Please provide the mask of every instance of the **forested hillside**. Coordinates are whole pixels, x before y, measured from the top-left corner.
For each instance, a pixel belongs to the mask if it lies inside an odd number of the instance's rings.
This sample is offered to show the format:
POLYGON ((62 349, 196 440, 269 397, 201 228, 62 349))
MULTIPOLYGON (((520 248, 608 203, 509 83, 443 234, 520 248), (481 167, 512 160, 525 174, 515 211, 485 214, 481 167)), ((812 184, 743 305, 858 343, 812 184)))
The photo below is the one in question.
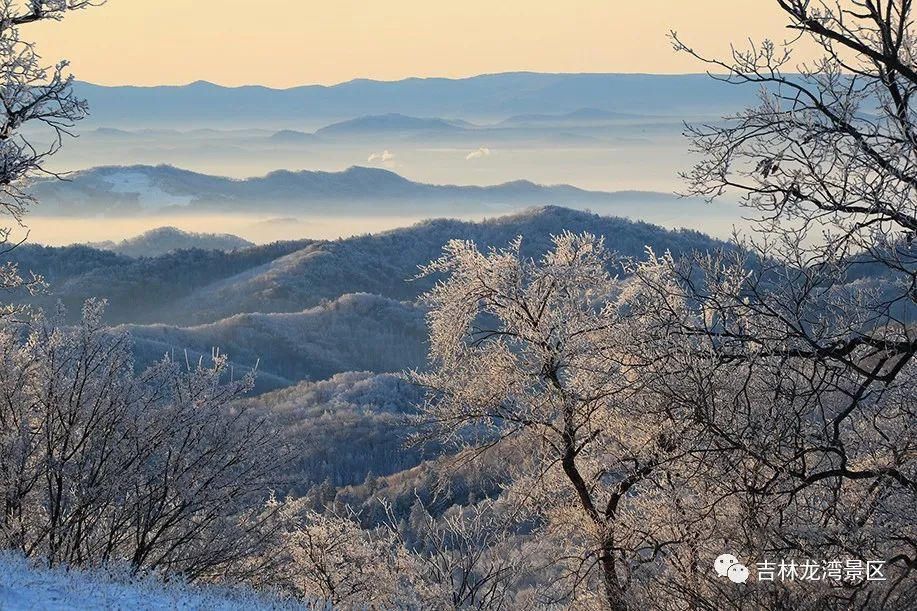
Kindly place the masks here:
POLYGON ((397 375, 368 372, 346 372, 315 382, 302 382, 293 386, 239 401, 238 406, 264 416, 283 433, 282 443, 294 444, 294 457, 284 469, 285 478, 283 492, 308 493, 315 485, 320 487, 312 494, 317 500, 333 498, 337 489, 344 486, 359 484, 415 467, 425 458, 438 456, 438 446, 429 444, 410 444, 409 439, 412 432, 408 417, 417 413, 417 408, 423 400, 423 391, 397 375))
POLYGON ((84 299, 93 296, 109 299, 108 320, 119 323, 165 323, 180 326, 213 322, 245 312, 297 312, 348 293, 371 293, 399 300, 413 300, 432 285, 433 279, 413 280, 420 266, 437 257, 449 239, 470 239, 484 248, 503 246, 519 235, 524 236, 523 253, 536 258, 548 250, 551 236, 563 231, 589 231, 606 237, 609 248, 625 256, 643 256, 646 247, 679 254, 723 244, 695 231, 671 231, 653 225, 551 206, 477 223, 444 219, 427 221, 407 228, 333 241, 311 240, 278 243, 229 252, 194 249, 161 256, 131 260, 84 247, 59 248, 22 246, 9 253, 19 267, 45 276, 50 285, 47 295, 36 302, 49 305, 60 299, 76 315, 84 299))
POLYGON ((155 257, 181 250, 195 249, 229 251, 254 246, 254 244, 235 235, 187 232, 173 227, 162 227, 145 232, 140 236, 116 242, 110 241, 87 244, 96 249, 107 250, 131 257, 155 257))
POLYGON ((230 277, 267 263, 308 246, 312 240, 281 242, 230 252, 214 250, 190 249, 158 256, 135 258, 85 246, 51 247, 28 244, 21 245, 7 253, 7 258, 24 273, 32 272, 41 275, 47 283, 46 291, 27 299, 29 304, 52 308, 59 302, 67 308, 70 320, 77 320, 83 302, 92 295, 101 296, 109 301, 108 318, 114 322, 162 322, 158 311, 172 306, 176 300, 221 278, 230 277))
POLYGON ((192 327, 179 327, 163 325, 122 325, 113 330, 129 332, 134 339, 138 368, 149 366, 168 353, 195 363, 202 356, 209 357, 216 346, 228 356, 237 374, 241 375, 257 367, 256 388, 263 389, 282 386, 306 379, 321 380, 340 372, 357 371, 395 372, 424 366, 427 336, 423 310, 414 304, 368 294, 349 294, 296 313, 243 313, 215 322, 192 327))

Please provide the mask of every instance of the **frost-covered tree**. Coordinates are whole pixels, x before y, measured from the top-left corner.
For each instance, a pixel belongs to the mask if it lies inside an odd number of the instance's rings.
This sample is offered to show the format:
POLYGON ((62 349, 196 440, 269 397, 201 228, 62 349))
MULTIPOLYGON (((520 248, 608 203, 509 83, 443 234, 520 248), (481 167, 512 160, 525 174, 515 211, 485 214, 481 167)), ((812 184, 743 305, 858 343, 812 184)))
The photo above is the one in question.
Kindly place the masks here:
POLYGON ((618 285, 610 281, 594 240, 559 237, 556 250, 539 263, 520 258, 517 247, 485 253, 457 241, 426 271, 448 275, 430 294, 432 372, 415 378, 433 391, 425 414, 443 436, 482 447, 518 436, 529 445, 514 486, 545 508, 563 554, 588 549, 602 574, 604 604, 615 608, 744 605, 863 608, 900 605, 915 592, 914 506, 917 501, 917 396, 914 391, 917 299, 917 196, 914 93, 917 89, 912 2, 778 0, 797 37, 780 46, 769 41, 724 61, 706 59, 675 37, 676 47, 708 62, 717 79, 760 86, 761 104, 714 124, 689 128, 700 162, 686 174, 689 194, 713 197, 736 193, 757 219, 757 239, 740 239, 734 248, 679 258, 666 254, 625 264, 629 279, 618 285), (810 590, 781 586, 729 590, 706 578, 703 569, 725 548, 749 558, 838 557, 885 561, 888 580, 810 590), (803 37, 824 53, 812 64, 793 65, 790 52, 803 37))
POLYGON ((722 60, 705 57, 674 36, 676 49, 697 57, 729 84, 759 86, 760 103, 718 124, 692 127, 688 132, 701 159, 686 175, 689 193, 710 197, 735 194, 753 215, 765 239, 743 241, 747 255, 704 257, 688 261, 669 258, 637 271, 637 279, 655 295, 650 313, 669 337, 691 340, 689 354, 703 356, 709 375, 729 372, 734 390, 714 415, 689 398, 721 440, 737 450, 736 460, 755 474, 742 492, 768 501, 759 515, 774 527, 761 529, 773 538, 758 545, 828 555, 841 552, 888 561, 895 586, 887 592, 865 586, 831 593, 845 604, 860 606, 885 595, 885 605, 913 594, 917 554, 913 534, 917 490, 915 373, 917 293, 917 154, 915 94, 917 87, 914 6, 910 0, 851 0, 838 2, 776 0, 794 37, 781 44, 765 41, 722 60), (821 53, 814 62, 796 63, 792 52, 803 42, 821 53))
POLYGON ((722 61, 706 59, 675 37, 676 47, 702 59, 726 82, 760 86, 761 103, 721 122, 688 130, 701 160, 686 176, 691 194, 712 197, 736 193, 757 218, 758 239, 741 239, 734 249, 682 257, 653 255, 624 265, 629 275, 617 297, 599 262, 591 262, 561 237, 556 251, 538 263, 520 259, 517 247, 483 254, 469 244, 452 243, 428 271, 448 274, 430 294, 433 373, 416 376, 433 391, 425 414, 445 435, 482 446, 521 434, 529 443, 529 475, 516 481, 543 505, 573 489, 569 506, 556 508, 548 524, 566 529, 566 542, 594 541, 605 588, 603 603, 613 608, 748 605, 800 608, 900 606, 915 593, 914 505, 917 500, 915 353, 917 192, 913 95, 917 89, 912 2, 777 0, 798 37, 781 46, 767 42, 722 61), (811 590, 787 584, 730 590, 705 577, 711 562, 724 548, 748 558, 874 559, 886 562, 887 581, 834 584, 811 590), (793 65, 790 52, 803 37, 822 49, 823 57, 810 65, 793 65), (650 581, 635 567, 646 561, 650 581))
POLYGON ((555 238, 555 247, 539 262, 519 256, 520 239, 506 249, 481 253, 472 243, 453 241, 446 246, 444 256, 424 269, 425 274, 448 274, 426 297, 430 305, 431 371, 414 373, 413 380, 432 391, 422 415, 442 439, 483 448, 511 440, 521 453, 512 493, 548 519, 548 528, 566 542, 556 557, 572 560, 572 588, 599 591, 598 600, 615 609, 627 608, 627 588, 646 562, 689 535, 677 531, 663 507, 675 507, 680 497, 694 492, 688 475, 677 467, 679 460, 692 450, 694 423, 673 418, 652 393, 639 394, 639 365, 624 348, 633 334, 621 317, 621 287, 609 274, 609 259, 601 238, 565 233, 555 238))
POLYGON ((0 331, 0 498, 2 505, 0 544, 50 564, 94 565, 126 561, 137 571, 180 573, 189 578, 214 577, 257 568, 250 561, 271 531, 272 512, 263 509, 272 481, 272 471, 283 453, 274 435, 246 411, 233 409, 227 404, 251 387, 251 377, 227 382, 226 358, 217 354, 210 365, 181 366, 167 359, 142 373, 135 374, 130 339, 101 326, 101 303, 89 302, 80 326, 71 329, 37 314, 28 324, 6 323, 0 331))
POLYGON ((43 20, 60 20, 68 12, 102 4, 96 0, 1 0, 0 5, 0 98, 4 107, 0 131, 0 206, 18 221, 33 200, 25 190, 29 180, 38 175, 49 174, 44 164, 60 147, 64 137, 72 135, 71 130, 88 112, 87 103, 75 95, 72 88, 73 76, 66 73, 68 64, 65 60, 50 67, 44 64, 33 43, 23 38, 21 32, 21 26, 43 20), (23 128, 34 125, 46 127, 52 135, 50 146, 40 147, 23 134, 23 128))
MULTIPOLYGON (((45 64, 32 42, 22 36, 21 29, 25 25, 44 20, 61 20, 68 12, 102 4, 105 0, 0 0, 0 129, 0 213, 10 215, 17 224, 22 224, 24 215, 34 200, 27 190, 30 181, 36 177, 56 174, 47 169, 46 163, 60 148, 65 137, 71 136, 74 125, 88 114, 88 105, 72 92, 73 77, 67 73, 68 62, 62 61, 52 66, 45 64), (38 144, 40 139, 51 143, 46 145, 38 144), (38 131, 44 132, 36 138, 38 131)), ((22 286, 24 282, 15 265, 6 264, 0 267, 0 288, 13 289, 22 286)), ((0 247, 11 244, 12 228, 0 228, 0 247)), ((40 279, 34 278, 26 283, 35 287, 40 279)))
MULTIPOLYGON (((830 583, 819 588, 795 588, 793 583, 760 584, 757 589, 746 589, 738 603, 793 608, 893 608, 914 595, 912 528, 917 490, 914 486, 915 464, 915 365, 899 355, 875 353, 837 357, 792 337, 796 323, 819 339, 830 333, 845 338, 853 322, 865 325, 867 296, 855 287, 817 287, 793 281, 808 274, 746 254, 709 253, 682 260, 666 255, 631 264, 627 317, 639 324, 643 341, 634 349, 642 390, 660 397, 672 418, 693 424, 698 436, 693 447, 705 455, 698 475, 704 493, 695 498, 695 517, 708 508, 710 545, 697 544, 699 566, 707 565, 724 549, 755 561, 803 558, 822 561, 838 558, 885 562, 885 582, 830 583)), ((736 599, 709 583, 692 584, 687 575, 662 582, 695 600, 736 599)))
MULTIPOLYGON (((232 381, 226 358, 215 352, 211 363, 181 366, 168 358, 136 374, 130 339, 101 325, 102 302, 89 301, 77 327, 64 327, 61 317, 25 316, 25 321, 4 320, 0 325, 0 545, 52 564, 96 565, 126 562, 135 570, 180 574, 189 579, 252 575, 271 562, 263 548, 279 525, 272 507, 265 507, 274 466, 284 452, 265 424, 231 402, 252 387, 251 376, 232 381)), ((44 176, 59 177, 47 164, 89 109, 75 93, 65 60, 49 66, 22 32, 31 23, 64 18, 69 12, 103 4, 105 0, 0 0, 0 211, 19 225, 34 199, 28 191, 31 180, 44 176)), ((0 267, 0 288, 36 287, 42 282, 36 277, 24 282, 14 264, 0 267)), ((9 228, 0 231, 2 255, 12 248, 9 228)))
POLYGON ((387 526, 397 538, 404 549, 410 552, 416 582, 424 585, 416 590, 425 595, 424 606, 432 608, 477 609, 500 609, 510 607, 524 580, 530 578, 538 563, 531 555, 517 546, 520 539, 515 534, 514 514, 509 508, 489 499, 468 507, 454 506, 438 517, 431 514, 418 497, 412 508, 409 525, 400 524, 389 506, 387 526))
POLYGON ((785 264, 755 265, 740 251, 701 254, 683 259, 650 253, 646 260, 625 262, 629 277, 619 282, 609 277, 600 239, 564 234, 542 262, 520 258, 517 245, 483 254, 471 244, 454 241, 426 271, 448 274, 429 295, 432 369, 413 378, 431 391, 422 416, 440 438, 483 451, 495 445, 511 445, 515 479, 504 494, 541 519, 538 537, 547 542, 565 585, 546 592, 550 601, 582 608, 671 608, 757 605, 802 608, 837 605, 867 607, 879 598, 895 605, 912 594, 909 533, 913 525, 914 367, 876 354, 855 369, 789 346, 784 325, 760 304, 764 295, 816 318, 821 332, 837 332, 862 302, 855 287, 824 294, 814 302, 791 301, 793 273, 785 264), (782 586, 735 589, 708 568, 724 549, 752 559, 790 558, 884 560, 887 581, 836 584, 815 590, 782 586))
POLYGON ((465 609, 492 609, 511 608, 520 587, 538 564, 525 550, 520 550, 510 524, 513 515, 489 500, 470 507, 455 507, 437 518, 427 511, 418 500, 409 523, 397 518, 391 506, 383 504, 386 520, 371 528, 361 523, 361 517, 348 508, 320 513, 307 509, 302 500, 287 500, 280 510, 293 525, 280 539, 278 546, 279 558, 273 584, 292 591, 303 600, 326 603, 345 609, 380 608, 465 609))
POLYGON ((274 581, 307 601, 318 601, 331 604, 335 608, 348 609, 409 607, 425 596, 416 589, 417 582, 414 562, 407 550, 400 546, 392 531, 384 527, 371 530, 363 529, 355 515, 345 509, 339 514, 331 512, 321 514, 303 509, 303 502, 294 500, 283 504, 282 509, 294 526, 280 539, 276 552, 280 558, 274 581))

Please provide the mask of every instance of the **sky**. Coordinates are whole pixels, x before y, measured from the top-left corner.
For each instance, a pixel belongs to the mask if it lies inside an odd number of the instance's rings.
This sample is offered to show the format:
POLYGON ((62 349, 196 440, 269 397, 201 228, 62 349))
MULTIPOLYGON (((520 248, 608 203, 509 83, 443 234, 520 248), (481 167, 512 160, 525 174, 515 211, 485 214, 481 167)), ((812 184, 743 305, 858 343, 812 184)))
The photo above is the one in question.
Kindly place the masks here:
POLYGON ((665 34, 673 28, 696 48, 720 54, 728 49, 729 42, 768 37, 781 41, 788 35, 775 0, 200 0, 109 0, 106 5, 69 16, 64 22, 29 25, 46 61, 68 58, 78 79, 103 84, 183 84, 201 79, 229 86, 256 84, 282 88, 311 83, 332 84, 358 78, 393 80, 414 76, 458 77, 507 71, 684 73, 703 71, 693 59, 673 52, 665 34))

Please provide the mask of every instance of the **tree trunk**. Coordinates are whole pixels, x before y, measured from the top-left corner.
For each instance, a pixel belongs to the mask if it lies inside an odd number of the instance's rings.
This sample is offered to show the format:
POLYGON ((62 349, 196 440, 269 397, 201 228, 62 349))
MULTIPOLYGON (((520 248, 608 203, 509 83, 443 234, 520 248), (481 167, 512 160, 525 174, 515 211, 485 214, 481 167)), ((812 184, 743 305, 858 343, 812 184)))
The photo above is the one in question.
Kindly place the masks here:
POLYGON ((613 553, 613 535, 608 531, 602 542, 600 561, 600 566, 602 571, 604 595, 609 611, 628 611, 628 606, 624 597, 624 591, 619 582, 615 560, 613 553))

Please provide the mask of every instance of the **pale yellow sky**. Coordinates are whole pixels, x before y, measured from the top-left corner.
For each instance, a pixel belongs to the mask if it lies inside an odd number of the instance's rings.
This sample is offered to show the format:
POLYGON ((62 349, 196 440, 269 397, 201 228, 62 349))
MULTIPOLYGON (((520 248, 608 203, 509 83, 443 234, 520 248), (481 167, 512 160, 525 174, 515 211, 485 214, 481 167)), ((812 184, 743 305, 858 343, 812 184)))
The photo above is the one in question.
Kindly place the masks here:
POLYGON ((781 40, 787 36, 783 19, 773 0, 238 0, 110 0, 106 6, 69 16, 64 22, 30 26, 47 61, 68 57, 78 79, 104 84, 179 84, 201 79, 228 85, 257 84, 279 87, 316 83, 331 84, 359 77, 390 80, 413 76, 460 76, 507 71, 684 73, 702 71, 697 63, 672 51, 665 34, 673 28, 696 46, 720 53, 728 49, 728 42, 769 37, 781 40))

